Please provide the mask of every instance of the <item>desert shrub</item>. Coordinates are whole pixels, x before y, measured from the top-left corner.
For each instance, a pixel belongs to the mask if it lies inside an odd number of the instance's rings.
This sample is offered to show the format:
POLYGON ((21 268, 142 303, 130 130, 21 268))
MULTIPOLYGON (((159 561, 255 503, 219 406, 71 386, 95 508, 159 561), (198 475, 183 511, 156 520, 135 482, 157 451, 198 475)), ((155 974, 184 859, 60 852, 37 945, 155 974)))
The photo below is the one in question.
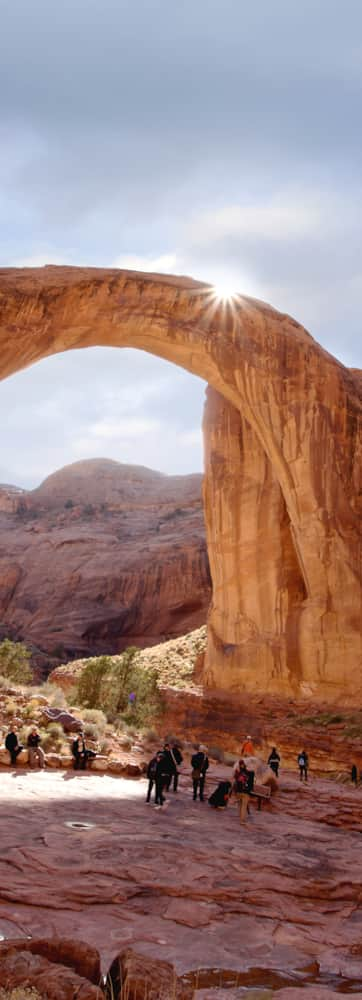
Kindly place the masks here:
POLYGON ((112 743, 110 740, 106 739, 100 743, 100 753, 104 755, 108 755, 112 748, 112 743))
POLYGON ((12 716, 16 716, 19 709, 17 703, 13 700, 9 698, 7 698, 5 704, 5 711, 8 715, 12 716))
POLYGON ((32 678, 32 673, 30 665, 31 652, 27 648, 23 642, 15 643, 6 638, 0 644, 0 673, 5 677, 16 683, 23 684, 31 683, 32 678))
POLYGON ((99 732, 97 727, 94 723, 90 722, 86 722, 83 726, 83 730, 85 737, 96 742, 100 741, 99 740, 99 732))
POLYGON ((91 709, 85 708, 82 712, 82 719, 84 723, 93 723, 96 727, 100 735, 102 735, 106 732, 107 720, 105 714, 101 710, 97 709, 91 709))
POLYGON ((0 675, 0 688, 5 688, 9 686, 9 678, 5 677, 4 675, 0 675))
POLYGON ((62 725, 56 722, 51 722, 47 727, 46 733, 51 736, 55 740, 59 740, 63 741, 64 735, 63 729, 62 725))
POLYGON ((63 690, 60 687, 48 680, 41 686, 37 689, 37 693, 44 695, 51 706, 59 708, 67 708, 67 700, 63 690))

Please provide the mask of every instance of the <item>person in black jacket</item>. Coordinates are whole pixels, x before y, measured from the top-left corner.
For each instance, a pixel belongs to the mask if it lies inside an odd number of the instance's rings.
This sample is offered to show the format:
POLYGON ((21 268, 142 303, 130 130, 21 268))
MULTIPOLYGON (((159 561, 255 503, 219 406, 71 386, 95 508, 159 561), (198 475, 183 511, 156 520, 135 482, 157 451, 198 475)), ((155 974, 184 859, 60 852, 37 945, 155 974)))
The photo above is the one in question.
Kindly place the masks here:
MULTIPOLYGON (((162 757, 162 753, 160 750, 150 761, 148 765, 147 772, 147 777, 149 782, 148 787, 146 801, 149 804, 153 787, 156 782, 157 766, 162 757)), ((155 801, 156 799, 157 788, 155 789, 155 801)))
POLYGON ((172 751, 169 743, 165 743, 163 750, 163 758, 164 788, 168 791, 171 783, 172 777, 176 777, 175 776, 177 769, 175 758, 172 751))
POLYGON ((275 747, 273 747, 268 759, 268 764, 271 769, 275 774, 278 778, 278 773, 280 762, 280 756, 277 751, 275 747))
POLYGON ((199 790, 199 797, 200 801, 204 801, 204 789, 206 774, 209 767, 209 761, 207 755, 207 747, 200 745, 198 751, 191 757, 193 790, 193 800, 197 800, 197 793, 199 790))
POLYGON ((175 764, 175 769, 173 775, 173 791, 177 793, 178 784, 178 780, 179 774, 178 767, 182 764, 183 758, 179 745, 175 743, 172 747, 171 751, 175 764))
POLYGON ((23 749, 23 745, 19 744, 15 726, 10 726, 10 731, 7 735, 5 741, 5 746, 8 751, 10 755, 10 759, 12 766, 16 766, 18 756, 23 749))
POLYGON ((165 755, 164 751, 157 755, 158 758, 156 767, 155 778, 156 787, 155 792, 155 805, 158 807, 163 806, 165 799, 163 792, 166 786, 169 774, 168 765, 168 760, 165 761, 165 755))
POLYGON ((217 809, 225 809, 228 803, 230 797, 232 786, 230 781, 221 781, 215 790, 208 799, 209 805, 217 809))

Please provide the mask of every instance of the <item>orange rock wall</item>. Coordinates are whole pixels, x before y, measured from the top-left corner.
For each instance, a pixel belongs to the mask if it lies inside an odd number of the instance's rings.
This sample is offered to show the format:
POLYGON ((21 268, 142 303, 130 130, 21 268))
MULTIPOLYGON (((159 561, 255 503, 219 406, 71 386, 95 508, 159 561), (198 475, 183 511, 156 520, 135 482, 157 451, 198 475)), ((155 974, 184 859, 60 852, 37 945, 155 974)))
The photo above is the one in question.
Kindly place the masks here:
POLYGON ((232 307, 215 301, 211 287, 183 278, 81 268, 49 268, 0 271, 0 328, 1 372, 3 376, 54 352, 98 344, 138 347, 174 362, 205 379, 240 415, 239 419, 214 401, 206 418, 207 456, 206 514, 214 590, 205 672, 210 686, 257 689, 322 697, 331 700, 351 700, 362 695, 361 656, 361 382, 359 373, 348 370, 322 349, 295 321, 260 302, 238 296, 232 307))

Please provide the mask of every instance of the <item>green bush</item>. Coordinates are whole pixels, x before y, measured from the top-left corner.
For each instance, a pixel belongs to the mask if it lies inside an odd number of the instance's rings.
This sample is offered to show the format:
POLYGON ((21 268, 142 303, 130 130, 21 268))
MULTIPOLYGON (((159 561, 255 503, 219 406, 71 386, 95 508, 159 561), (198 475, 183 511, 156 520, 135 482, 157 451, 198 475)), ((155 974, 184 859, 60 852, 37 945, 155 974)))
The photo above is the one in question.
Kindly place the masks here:
POLYGON ((157 670, 145 670, 138 664, 138 649, 131 647, 115 658, 104 656, 89 660, 78 682, 77 698, 79 703, 87 709, 100 709, 106 714, 108 721, 115 721, 120 716, 128 724, 140 728, 162 712, 163 707, 157 683, 157 670), (129 703, 129 696, 132 691, 135 695, 135 702, 129 703))
POLYGON ((6 678, 18 684, 27 684, 31 682, 32 678, 32 672, 30 666, 31 653, 23 643, 15 643, 8 639, 4 639, 0 644, 0 673, 6 678))

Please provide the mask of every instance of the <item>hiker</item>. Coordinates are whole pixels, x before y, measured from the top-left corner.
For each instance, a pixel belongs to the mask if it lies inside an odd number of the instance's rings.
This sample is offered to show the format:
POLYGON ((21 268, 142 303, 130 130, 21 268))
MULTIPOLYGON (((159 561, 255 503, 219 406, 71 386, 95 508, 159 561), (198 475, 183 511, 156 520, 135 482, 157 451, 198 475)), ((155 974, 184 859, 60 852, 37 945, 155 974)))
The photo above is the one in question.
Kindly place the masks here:
POLYGON ((307 754, 304 750, 298 755, 297 762, 299 767, 300 773, 300 781, 303 781, 303 775, 306 783, 308 779, 308 775, 309 759, 307 754))
POLYGON ((208 799, 209 805, 216 809, 225 809, 228 803, 231 794, 232 786, 231 781, 221 781, 215 790, 208 799))
POLYGON ((191 759, 193 790, 193 800, 196 801, 197 797, 197 793, 199 790, 199 800, 204 802, 204 789, 206 774, 209 767, 209 761, 207 755, 207 747, 200 744, 197 752, 193 755, 191 759))
MULTIPOLYGON (((146 801, 149 804, 153 787, 156 782, 156 778, 157 766, 162 757, 162 753, 160 750, 149 762, 147 770, 147 777, 149 782, 148 787, 146 801)), ((157 786, 155 789, 155 802, 156 800, 157 786)))
POLYGON ((29 734, 27 740, 27 745, 29 757, 29 764, 31 769, 37 763, 41 770, 45 765, 45 755, 43 750, 40 746, 41 739, 36 726, 33 726, 29 734))
POLYGON ((163 757, 164 773, 163 771, 165 777, 164 786, 167 791, 169 790, 172 778, 175 778, 177 774, 177 767, 175 757, 169 743, 165 743, 163 750, 163 757))
POLYGON ((246 756, 246 757, 255 755, 254 745, 253 744, 251 735, 247 735, 244 740, 242 744, 240 753, 242 758, 246 756))
POLYGON ((254 785, 254 772, 248 769, 243 759, 239 759, 238 766, 234 774, 233 794, 239 803, 239 809, 240 823, 244 822, 249 811, 249 793, 252 792, 254 785))
POLYGON ((23 749, 23 745, 19 744, 15 725, 10 725, 10 731, 7 735, 5 741, 5 746, 8 751, 10 755, 10 761, 12 766, 16 766, 17 762, 17 758, 20 753, 23 749))
POLYGON ((179 771, 178 769, 183 761, 183 757, 179 745, 176 743, 174 743, 171 749, 171 754, 173 758, 175 765, 175 769, 173 773, 173 791, 177 793, 178 785, 179 771))
POLYGON ((169 772, 165 767, 167 768, 167 761, 165 765, 164 757, 165 757, 164 751, 160 751, 157 755, 157 763, 155 773, 155 782, 156 786, 155 791, 155 807, 159 808, 164 805, 165 798, 163 793, 167 783, 169 772))
POLYGON ((351 770, 351 780, 353 784, 357 787, 358 781, 358 772, 357 765, 353 763, 351 770))
POLYGON ((278 778, 278 773, 280 762, 280 756, 277 751, 275 747, 273 747, 270 754, 268 758, 268 765, 275 774, 278 778))

